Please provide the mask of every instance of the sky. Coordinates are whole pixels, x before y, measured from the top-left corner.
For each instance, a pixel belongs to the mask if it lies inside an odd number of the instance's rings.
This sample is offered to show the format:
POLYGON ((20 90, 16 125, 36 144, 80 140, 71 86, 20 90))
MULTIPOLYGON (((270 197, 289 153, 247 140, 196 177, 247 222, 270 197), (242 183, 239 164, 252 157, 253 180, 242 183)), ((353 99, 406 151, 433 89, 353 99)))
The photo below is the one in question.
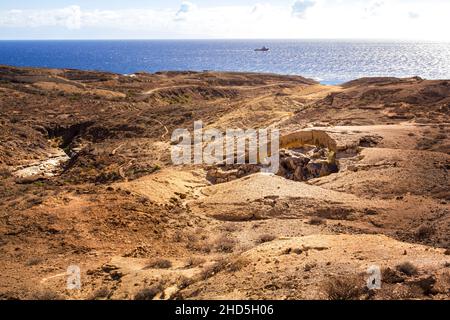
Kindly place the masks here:
POLYGON ((450 41, 450 0, 444 0, 260 0, 216 0, 212 1, 202 0, 179 1, 175 0, 47 0, 32 1, 22 0, 10 1, 0 0, 0 39, 8 40, 19 39, 224 39, 392 39, 450 41))

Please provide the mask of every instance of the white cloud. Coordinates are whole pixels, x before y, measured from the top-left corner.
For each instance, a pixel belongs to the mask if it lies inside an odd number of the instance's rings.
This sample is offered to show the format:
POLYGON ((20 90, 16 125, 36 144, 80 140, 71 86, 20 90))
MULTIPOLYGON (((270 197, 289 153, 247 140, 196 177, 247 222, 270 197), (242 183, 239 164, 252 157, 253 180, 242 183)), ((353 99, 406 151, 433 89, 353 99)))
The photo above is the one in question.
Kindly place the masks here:
POLYGON ((273 7, 271 5, 267 4, 264 4, 258 3, 254 5, 250 12, 251 13, 251 17, 252 19, 254 18, 258 20, 260 20, 266 18, 268 17, 266 16, 271 16, 272 14, 273 7))
POLYGON ((371 17, 379 15, 384 5, 384 2, 382 1, 372 1, 365 9, 366 15, 369 17, 371 17))
POLYGON ((315 1, 311 0, 296 0, 292 6, 292 14, 294 17, 301 18, 305 18, 306 13, 309 8, 313 7, 316 3, 315 1))
POLYGON ((42 10, 19 10, 15 9, 9 11, 4 14, 0 14, 0 26, 13 27, 41 27, 45 26, 56 27, 64 27, 73 30, 80 29, 82 26, 82 12, 80 6, 70 6, 62 9, 42 10))
POLYGON ((78 6, 72 6, 56 9, 0 11, 0 33, 4 35, 10 33, 12 38, 19 33, 11 28, 22 28, 22 34, 27 34, 27 28, 46 28, 35 32, 46 38, 52 38, 52 34, 69 34, 74 38, 112 38, 116 37, 127 38, 402 38, 436 40, 450 40, 450 35, 446 31, 450 29, 450 2, 439 0, 416 0, 412 2, 403 0, 381 1, 372 1, 369 5, 364 1, 315 0, 296 1, 290 5, 277 5, 268 3, 249 5, 199 7, 190 2, 183 2, 179 7, 156 10, 148 9, 102 10, 83 9, 78 6), (416 19, 418 12, 421 19, 416 19))
POLYGON ((412 12, 411 10, 408 14, 409 18, 412 19, 417 19, 421 16, 416 12, 412 12))
POLYGON ((80 29, 81 27, 81 17, 82 13, 81 12, 81 8, 78 6, 71 6, 61 11, 62 17, 61 15, 62 18, 65 22, 67 28, 70 29, 80 29))
POLYGON ((187 13, 195 9, 195 5, 193 3, 186 1, 184 1, 180 6, 178 13, 187 13))
POLYGON ((183 21, 187 19, 189 13, 195 10, 196 8, 196 6, 192 3, 187 1, 183 1, 185 2, 182 2, 175 16, 175 20, 178 21, 183 21))

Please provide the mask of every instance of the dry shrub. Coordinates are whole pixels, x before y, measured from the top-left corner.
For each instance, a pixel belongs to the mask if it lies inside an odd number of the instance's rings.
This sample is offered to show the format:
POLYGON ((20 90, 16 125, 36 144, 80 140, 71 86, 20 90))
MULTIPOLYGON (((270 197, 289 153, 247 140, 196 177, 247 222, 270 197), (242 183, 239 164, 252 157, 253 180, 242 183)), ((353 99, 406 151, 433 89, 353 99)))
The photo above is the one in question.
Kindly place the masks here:
POLYGON ((209 278, 218 273, 226 268, 228 264, 227 260, 223 259, 217 261, 213 264, 208 266, 203 269, 200 275, 201 280, 205 280, 209 278))
POLYGON ((105 299, 109 297, 111 293, 109 289, 105 287, 102 287, 94 292, 91 298, 91 300, 105 299))
POLYGON ((12 174, 10 170, 5 166, 1 166, 0 169, 0 178, 8 178, 12 176, 12 174))
POLYGON ((396 269, 406 275, 410 276, 415 275, 418 273, 418 269, 410 262, 405 262, 396 266, 396 269))
POLYGON ((239 229, 237 225, 230 223, 228 223, 224 225, 219 228, 223 231, 232 233, 233 232, 237 231, 239 229))
POLYGON ((202 264, 205 262, 205 259, 200 257, 189 257, 187 261, 186 260, 185 268, 192 268, 202 264))
POLYGON ((383 282, 391 284, 400 283, 404 282, 405 279, 401 276, 399 275, 397 271, 392 269, 388 267, 389 268, 384 268, 382 271, 382 280, 383 282))
POLYGON ((417 239, 424 240, 428 239, 433 235, 434 231, 433 227, 429 225, 423 224, 425 225, 421 225, 415 232, 415 235, 417 239))
POLYGON ((145 269, 167 269, 171 267, 172 267, 172 263, 170 260, 164 259, 153 259, 155 260, 151 260, 144 268, 145 269))
POLYGON ((188 278, 188 277, 182 275, 178 280, 178 288, 180 289, 184 289, 188 287, 190 285, 195 282, 192 278, 188 278))
POLYGON ((152 286, 152 287, 142 289, 139 291, 137 293, 134 298, 134 300, 153 300, 153 298, 161 291, 157 288, 152 286))
POLYGON ((205 233, 204 229, 200 228, 196 228, 195 230, 191 230, 187 235, 187 239, 192 242, 195 242, 201 240, 207 240, 208 238, 208 233, 205 233))
POLYGON ((414 286, 400 285, 402 286, 397 286, 394 291, 391 287, 386 290, 382 290, 378 293, 378 297, 384 300, 408 300, 417 299, 421 296, 423 299, 422 293, 419 287, 415 286, 414 286))
POLYGON ((221 252, 228 253, 233 252, 236 242, 235 240, 230 238, 225 235, 223 235, 214 241, 213 246, 214 247, 216 251, 221 252))
POLYGON ((32 196, 26 199, 27 203, 27 208, 30 208, 39 205, 43 203, 43 199, 40 197, 34 196, 32 196))
POLYGON ((144 196, 139 196, 137 200, 140 203, 144 205, 150 202, 150 199, 148 197, 144 196))
POLYGON ((235 272, 239 271, 251 263, 250 262, 248 259, 244 258, 238 258, 230 263, 227 270, 230 272, 235 272))
POLYGON ((263 234, 259 236, 257 240, 258 243, 263 243, 270 242, 276 239, 277 238, 273 235, 269 234, 263 234))
POLYGON ((307 263, 304 267, 304 271, 307 272, 311 271, 311 270, 317 266, 317 264, 315 263, 307 263))
POLYGON ((359 278, 355 277, 337 277, 329 280, 325 285, 325 291, 329 300, 358 300, 363 292, 363 288, 361 286, 361 282, 359 278))
POLYGON ((49 289, 44 289, 44 290, 34 293, 32 297, 32 300, 63 300, 63 298, 57 293, 49 289))
POLYGON ((35 258, 31 258, 26 262, 26 266, 34 266, 39 264, 43 262, 44 260, 43 258, 39 257, 33 257, 35 258))
POLYGON ((189 232, 186 236, 187 241, 186 248, 190 250, 195 251, 206 253, 210 253, 212 249, 212 244, 207 240, 209 236, 202 234, 201 235, 202 230, 195 230, 197 231, 189 232))
POLYGON ((435 293, 436 293, 434 286, 436 283, 437 282, 435 277, 433 276, 428 276, 428 277, 421 279, 413 283, 415 285, 420 288, 423 294, 428 295, 435 293))
POLYGON ((186 247, 191 250, 199 252, 208 253, 212 252, 211 251, 211 248, 212 246, 210 242, 206 241, 201 241, 197 242, 189 242, 186 247))
POLYGON ((134 300, 153 300, 154 297, 159 293, 163 291, 164 287, 163 288, 163 283, 160 281, 147 288, 144 288, 137 292, 135 296, 134 295, 134 300))
POLYGON ((320 217, 311 217, 308 222, 311 225, 321 225, 326 223, 326 220, 320 217))

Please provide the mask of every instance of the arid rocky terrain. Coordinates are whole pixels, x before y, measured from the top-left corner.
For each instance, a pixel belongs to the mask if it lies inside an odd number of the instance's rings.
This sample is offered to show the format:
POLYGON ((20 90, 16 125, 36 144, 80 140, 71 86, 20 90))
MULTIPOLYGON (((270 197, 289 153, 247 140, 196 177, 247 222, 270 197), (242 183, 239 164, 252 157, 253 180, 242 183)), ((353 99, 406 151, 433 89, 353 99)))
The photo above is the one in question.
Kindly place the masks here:
POLYGON ((450 158, 450 80, 375 78, 360 79, 338 86, 325 86, 303 77, 248 73, 184 72, 137 73, 130 75, 70 70, 0 67, 0 299, 450 299, 450 199, 449 180, 450 158), (262 174, 252 166, 173 166, 170 158, 171 134, 177 127, 192 130, 195 120, 202 120, 206 128, 277 128, 281 129, 282 167, 277 175, 262 174), (81 290, 66 290, 66 270, 72 264, 81 268, 81 290), (367 290, 367 269, 374 265, 381 267, 382 285, 380 290, 367 290))

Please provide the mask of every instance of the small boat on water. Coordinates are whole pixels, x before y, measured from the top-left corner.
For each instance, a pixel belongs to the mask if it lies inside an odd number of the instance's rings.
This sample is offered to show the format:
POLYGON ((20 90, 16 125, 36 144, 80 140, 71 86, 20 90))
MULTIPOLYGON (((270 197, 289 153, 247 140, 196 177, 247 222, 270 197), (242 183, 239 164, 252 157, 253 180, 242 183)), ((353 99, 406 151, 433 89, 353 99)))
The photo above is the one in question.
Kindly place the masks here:
POLYGON ((266 52, 270 50, 270 49, 264 46, 261 48, 254 49, 254 51, 259 52, 266 52))

